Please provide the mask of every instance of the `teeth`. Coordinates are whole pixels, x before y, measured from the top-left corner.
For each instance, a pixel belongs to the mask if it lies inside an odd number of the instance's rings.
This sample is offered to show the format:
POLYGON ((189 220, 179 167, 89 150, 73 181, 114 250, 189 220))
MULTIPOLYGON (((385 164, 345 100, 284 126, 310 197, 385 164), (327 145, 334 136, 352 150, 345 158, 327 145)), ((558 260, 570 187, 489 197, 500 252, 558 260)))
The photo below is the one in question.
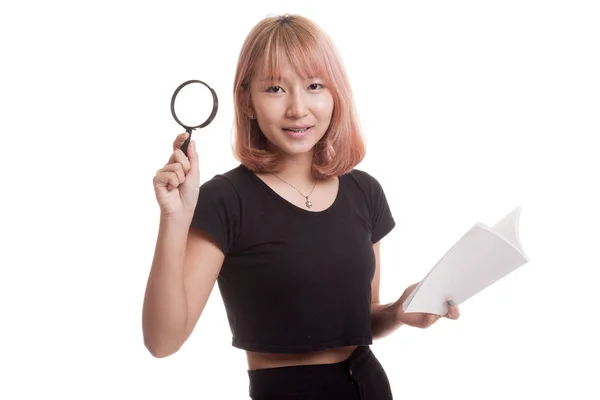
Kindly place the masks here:
POLYGON ((294 132, 302 132, 307 130, 309 128, 303 128, 301 129, 287 129, 294 132))

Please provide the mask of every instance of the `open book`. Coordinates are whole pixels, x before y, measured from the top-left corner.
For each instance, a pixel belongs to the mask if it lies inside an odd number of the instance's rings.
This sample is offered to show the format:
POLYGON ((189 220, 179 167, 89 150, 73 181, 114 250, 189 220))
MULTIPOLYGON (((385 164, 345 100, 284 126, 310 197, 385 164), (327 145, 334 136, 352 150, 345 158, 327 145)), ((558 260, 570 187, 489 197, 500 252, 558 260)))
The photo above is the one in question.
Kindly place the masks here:
POLYGON ((451 296, 456 303, 460 304, 528 262, 528 258, 524 251, 519 237, 518 226, 521 208, 517 207, 491 228, 478 222, 451 247, 413 291, 403 304, 404 312, 422 312, 443 315, 449 310, 446 301, 451 296))

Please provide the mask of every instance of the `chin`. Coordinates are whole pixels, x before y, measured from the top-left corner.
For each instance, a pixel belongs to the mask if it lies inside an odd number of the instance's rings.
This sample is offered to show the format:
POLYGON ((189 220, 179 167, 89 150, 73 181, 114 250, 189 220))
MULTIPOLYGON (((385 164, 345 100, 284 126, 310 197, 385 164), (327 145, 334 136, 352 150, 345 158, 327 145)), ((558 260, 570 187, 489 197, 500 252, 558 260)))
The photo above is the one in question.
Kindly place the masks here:
POLYGON ((288 155, 299 155, 311 152, 316 144, 312 142, 298 143, 282 143, 276 146, 283 152, 288 155))

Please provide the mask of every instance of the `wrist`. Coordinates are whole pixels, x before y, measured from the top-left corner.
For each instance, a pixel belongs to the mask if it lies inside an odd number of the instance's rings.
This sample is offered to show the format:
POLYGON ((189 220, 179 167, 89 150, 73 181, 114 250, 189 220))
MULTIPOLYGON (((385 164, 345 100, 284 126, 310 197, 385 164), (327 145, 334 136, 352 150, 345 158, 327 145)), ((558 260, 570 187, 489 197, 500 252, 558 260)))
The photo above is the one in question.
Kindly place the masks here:
POLYGON ((397 301, 393 303, 393 310, 394 320, 398 323, 403 323, 402 320, 402 315, 404 314, 401 299, 398 299, 397 301))
POLYGON ((170 230, 173 229, 178 230, 176 229, 188 230, 193 218, 193 214, 187 215, 183 213, 177 213, 169 214, 161 213, 159 222, 161 228, 165 228, 170 230))

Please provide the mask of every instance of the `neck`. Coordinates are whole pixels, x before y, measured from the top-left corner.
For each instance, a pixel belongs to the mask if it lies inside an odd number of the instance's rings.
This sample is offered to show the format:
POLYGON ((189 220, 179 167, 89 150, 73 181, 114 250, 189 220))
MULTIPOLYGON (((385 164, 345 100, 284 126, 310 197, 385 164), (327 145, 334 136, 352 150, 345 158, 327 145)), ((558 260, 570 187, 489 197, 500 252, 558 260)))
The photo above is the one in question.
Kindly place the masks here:
POLYGON ((298 183, 304 182, 309 183, 315 182, 312 173, 312 165, 313 157, 312 152, 292 156, 282 157, 280 164, 280 172, 276 173, 281 178, 298 183))

